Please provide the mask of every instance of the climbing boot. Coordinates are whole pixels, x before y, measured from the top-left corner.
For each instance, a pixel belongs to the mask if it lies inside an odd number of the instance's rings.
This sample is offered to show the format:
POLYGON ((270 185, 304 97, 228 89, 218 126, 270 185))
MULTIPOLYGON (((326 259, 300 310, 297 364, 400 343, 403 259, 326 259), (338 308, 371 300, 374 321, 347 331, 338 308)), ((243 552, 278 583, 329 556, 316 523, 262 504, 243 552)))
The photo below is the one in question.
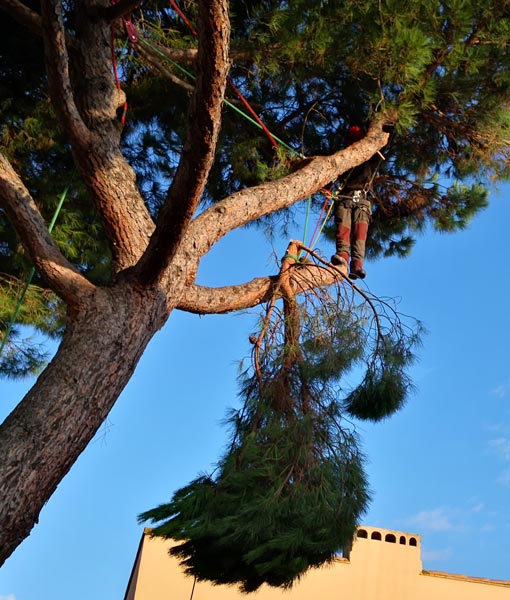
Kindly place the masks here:
POLYGON ((331 262, 333 265, 347 269, 348 264, 346 259, 342 256, 339 254, 334 254, 331 258, 331 262))
POLYGON ((362 267, 361 263, 354 261, 355 262, 351 262, 350 267, 349 278, 354 280, 359 279, 364 279, 366 276, 366 272, 362 267))

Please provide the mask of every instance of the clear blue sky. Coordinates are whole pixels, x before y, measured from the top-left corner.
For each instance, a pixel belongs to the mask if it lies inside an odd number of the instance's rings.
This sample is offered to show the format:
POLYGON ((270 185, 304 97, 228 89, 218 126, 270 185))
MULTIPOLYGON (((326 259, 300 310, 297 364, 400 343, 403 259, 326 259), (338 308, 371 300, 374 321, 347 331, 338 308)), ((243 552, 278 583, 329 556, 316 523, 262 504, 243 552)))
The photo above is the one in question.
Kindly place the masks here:
MULTIPOLYGON (((429 331, 413 374, 418 389, 406 407, 397 416, 380 424, 358 426, 369 461, 367 467, 374 497, 364 524, 422 534, 423 568, 510 580, 510 316, 508 300, 510 289, 510 187, 492 195, 491 205, 466 231, 448 236, 430 232, 421 238, 408 260, 387 259, 367 264, 367 284, 376 295, 400 298, 399 310, 420 318, 429 331)), ((176 312, 148 348, 130 384, 119 399, 108 420, 46 505, 32 534, 0 570, 0 600, 107 600, 122 599, 143 528, 136 523, 136 514, 170 498, 174 490, 214 463, 225 443, 226 432, 221 423, 227 407, 237 404, 236 374, 239 358, 248 357, 252 315, 209 316, 201 317, 176 312)), ((219 286, 275 271, 271 248, 254 229, 232 234, 203 261, 202 282, 219 286)), ((0 383, 0 418, 7 414, 30 384, 0 383)), ((327 257, 333 248, 323 239, 318 245, 327 257)), ((287 239, 274 248, 277 256, 284 255, 287 239)))

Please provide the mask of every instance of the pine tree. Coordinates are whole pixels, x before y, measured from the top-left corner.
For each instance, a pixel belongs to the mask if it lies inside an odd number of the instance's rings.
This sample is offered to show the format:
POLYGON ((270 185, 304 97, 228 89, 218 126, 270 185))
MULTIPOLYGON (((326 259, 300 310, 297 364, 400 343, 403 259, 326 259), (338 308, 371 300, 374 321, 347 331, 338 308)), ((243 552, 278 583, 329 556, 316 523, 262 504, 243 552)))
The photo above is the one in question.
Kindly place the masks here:
POLYGON ((203 0, 183 6, 199 37, 193 34, 174 9, 159 2, 146 4, 50 0, 34 3, 11 0, 0 7, 14 22, 3 21, 1 83, 2 151, 0 158, 0 333, 5 332, 31 266, 37 270, 3 355, 3 374, 20 377, 43 367, 44 356, 18 333, 20 323, 62 338, 59 350, 31 390, 0 428, 0 483, 6 499, 0 515, 2 561, 28 535, 46 501, 106 417, 149 342, 175 308, 200 313, 222 313, 267 303, 275 309, 263 318, 251 370, 240 380, 243 411, 232 414, 232 438, 215 474, 196 480, 176 494, 168 506, 143 514, 156 523, 155 533, 183 540, 178 552, 191 573, 218 581, 239 582, 249 591, 264 582, 287 586, 307 568, 327 560, 350 535, 369 498, 362 457, 354 432, 345 425, 344 416, 381 420, 401 408, 412 385, 406 374, 418 337, 370 299, 343 305, 351 288, 340 273, 315 254, 312 262, 296 260, 275 276, 221 289, 206 289, 195 283, 201 257, 227 232, 254 222, 278 232, 272 219, 292 219, 296 203, 310 196, 316 203, 322 190, 380 152, 382 161, 373 184, 375 193, 370 255, 406 255, 428 224, 448 233, 464 227, 487 203, 487 186, 509 173, 509 2, 445 2, 386 0, 375 4, 367 0, 304 2, 203 0), (241 102, 227 83, 227 75, 281 143, 277 152, 238 115, 241 102), (330 535, 314 536, 306 508, 315 505, 324 525, 333 518, 338 526, 330 535), (346 132, 352 123, 363 124, 368 135, 344 150, 346 132), (354 364, 364 368, 359 387, 343 389, 342 378, 354 364), (69 193, 51 237, 47 229, 62 191, 69 193), (259 513, 258 501, 268 508, 244 530, 241 515, 259 513), (246 489, 254 491, 239 513, 231 509, 246 489), (121 85, 119 90, 112 72, 112 38, 121 85), (128 120, 121 125, 126 93, 129 101, 128 120), (19 50, 25 27, 34 35, 19 50), (341 283, 337 294, 323 293, 324 288, 341 283), (288 529, 288 514, 301 525, 288 529), (126 31, 139 39, 128 45, 126 31))

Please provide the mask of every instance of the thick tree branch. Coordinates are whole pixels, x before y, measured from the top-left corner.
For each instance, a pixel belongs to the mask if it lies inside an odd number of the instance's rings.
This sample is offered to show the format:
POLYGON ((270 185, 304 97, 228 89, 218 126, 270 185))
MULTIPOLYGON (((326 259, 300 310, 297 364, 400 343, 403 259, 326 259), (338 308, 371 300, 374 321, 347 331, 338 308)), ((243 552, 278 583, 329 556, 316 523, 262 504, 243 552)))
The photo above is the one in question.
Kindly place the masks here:
MULTIPOLYGON (((181 310, 197 314, 220 314, 254 307, 270 300, 278 289, 279 275, 264 277, 259 277, 243 284, 214 288, 193 284, 187 287, 177 306, 181 310)), ((292 270, 291 283, 297 294, 318 287, 329 285, 342 279, 346 272, 341 271, 334 267, 330 268, 304 263, 296 263, 292 270)))
POLYGON ((42 19, 40 15, 30 9, 21 2, 17 0, 0 0, 0 8, 22 25, 37 35, 42 35, 42 19))
POLYGON ((214 288, 193 284, 188 286, 182 296, 176 308, 183 311, 198 314, 221 314, 254 307, 270 300, 278 287, 278 276, 259 277, 243 284, 214 288))
MULTIPOLYGON (((137 47, 138 54, 142 56, 148 63, 156 69, 167 79, 172 83, 182 88, 192 94, 195 88, 190 84, 178 77, 167 68, 161 61, 161 54, 167 56, 170 60, 179 64, 195 61, 197 56, 197 49, 172 49, 163 47, 153 43, 149 44, 145 42, 142 37, 140 44, 137 47)), ((237 98, 231 99, 231 103, 242 105, 237 98)), ((230 60, 235 60, 232 55, 230 60)))
MULTIPOLYGON (((229 286, 215 289, 205 288, 193 284, 200 257, 206 254, 215 243, 230 231, 280 209, 290 206, 314 193, 344 173, 368 160, 387 144, 389 136, 382 121, 375 121, 371 126, 366 137, 354 144, 330 156, 306 159, 297 171, 281 179, 243 190, 221 201, 197 217, 190 226, 175 261, 175 266, 188 272, 187 286, 177 306, 183 310, 200 313, 227 312, 256 305, 261 302, 271 294, 271 279, 259 278, 241 286, 229 286)), ((338 276, 337 270, 332 271, 308 265, 303 271, 302 284, 303 290, 332 283, 338 276)), ((176 272, 169 269, 161 283, 166 287, 170 286, 176 272)))
MULTIPOLYGON (((163 54, 169 59, 181 65, 184 64, 191 65, 197 60, 198 54, 198 50, 194 48, 188 48, 184 49, 172 48, 152 43, 162 55, 163 54)), ((230 61, 233 62, 253 60, 253 52, 242 50, 231 50, 230 55, 230 61)))
POLYGON ((63 8, 60 0, 43 0, 41 5, 46 67, 50 92, 54 106, 60 116, 74 147, 87 151, 91 141, 91 135, 80 114, 75 101, 69 74, 69 60, 65 40, 65 30, 63 20, 63 8))
POLYGON ((143 45, 139 45, 137 49, 139 54, 151 65, 158 70, 159 70, 162 75, 172 83, 184 89, 189 93, 193 93, 194 89, 194 86, 177 77, 168 69, 162 64, 156 52, 148 46, 143 45))
POLYGON ((110 22, 123 16, 131 12, 141 4, 141 0, 118 0, 117 2, 107 6, 95 4, 89 8, 87 12, 90 17, 104 20, 110 22))
POLYGON ((110 26, 101 22, 92 22, 83 14, 77 16, 76 40, 77 50, 73 55, 73 72, 80 72, 80 77, 76 81, 71 78, 69 61, 64 40, 63 10, 61 0, 44 0, 42 4, 46 58, 50 95, 70 140, 76 165, 102 219, 117 269, 121 270, 135 264, 145 250, 154 225, 136 185, 136 176, 123 157, 120 147, 121 128, 116 117, 116 110, 124 101, 124 96, 117 91, 111 69, 110 26))
MULTIPOLYGON (((256 305, 264 300, 270 292, 271 283, 268 279, 260 278, 243 286, 229 286, 216 289, 203 288, 194 284, 200 258, 220 239, 230 231, 282 208, 288 207, 314 193, 350 169, 368 160, 388 142, 389 134, 385 132, 383 123, 375 120, 364 139, 330 156, 306 159, 297 171, 281 179, 238 192, 221 201, 197 217, 189 226, 182 244, 172 264, 160 281, 164 288, 170 289, 174 278, 182 272, 186 272, 186 287, 177 305, 183 310, 200 313, 227 312, 256 305)), ((330 284, 338 275, 336 268, 329 276, 316 267, 307 267, 307 276, 303 281, 304 289, 309 289, 311 280, 313 287, 330 284)))
POLYGON ((153 42, 154 47, 157 49, 158 53, 162 54, 171 61, 172 61, 181 65, 191 65, 196 62, 198 55, 198 50, 195 48, 187 48, 183 49, 177 48, 171 48, 160 45, 153 42))
MULTIPOLYGON (((21 25, 25 27, 33 33, 39 36, 43 37, 43 24, 41 15, 33 11, 18 0, 0 0, 0 9, 7 13, 21 25)), ((67 33, 65 35, 66 46, 69 48, 75 48, 75 38, 67 33)))
POLYGON ((228 55, 230 32, 230 25, 228 17, 228 4, 226 0, 200 0, 199 5, 199 73, 189 112, 187 134, 175 178, 169 190, 166 202, 159 215, 155 232, 152 236, 147 250, 138 265, 138 276, 146 283, 155 282, 172 259, 199 204, 212 163, 221 121, 221 111, 229 66, 228 55))
POLYGON ((230 231, 280 209, 285 208, 315 193, 330 182, 336 180, 340 175, 370 159, 373 155, 387 144, 390 135, 383 130, 384 124, 380 121, 375 121, 364 139, 330 156, 320 156, 306 159, 297 171, 280 179, 238 192, 219 202, 197 217, 190 226, 183 244, 183 251, 202 256, 220 239, 230 231))
POLYGON ((53 241, 41 215, 34 201, 6 158, 0 153, 0 205, 5 211, 8 218, 21 240, 38 272, 43 275, 50 286, 68 305, 76 305, 95 289, 61 253, 53 241))

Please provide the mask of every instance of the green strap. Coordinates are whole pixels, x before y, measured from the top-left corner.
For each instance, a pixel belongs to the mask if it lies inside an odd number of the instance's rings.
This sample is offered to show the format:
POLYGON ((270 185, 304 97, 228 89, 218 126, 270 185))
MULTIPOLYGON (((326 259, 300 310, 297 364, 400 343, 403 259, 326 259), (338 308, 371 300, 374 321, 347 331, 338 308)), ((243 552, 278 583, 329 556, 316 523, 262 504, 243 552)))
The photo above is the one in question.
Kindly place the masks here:
MULTIPOLYGON (((35 273, 35 269, 33 266, 29 272, 26 282, 16 306, 15 310, 6 331, 0 347, 0 356, 2 355, 4 348, 21 309, 24 299, 35 273)), ((49 233, 51 233, 55 224, 59 214, 68 192, 68 188, 67 187, 61 196, 48 229, 49 233)))
MULTIPOLYGON (((311 211, 311 205, 312 199, 310 195, 307 200, 307 205, 305 221, 304 227, 303 238, 303 243, 306 247, 307 243, 307 239, 306 241, 307 235, 309 222, 309 218, 311 211)), ((300 251, 300 256, 301 254, 304 251, 300 251)))
POLYGON ((331 203, 325 216, 322 224, 319 230, 315 241, 314 242, 316 245, 328 220, 334 207, 334 197, 331 203))
POLYGON ((299 257, 289 253, 286 253, 283 257, 282 261, 283 260, 287 258, 291 258, 295 260, 297 262, 299 262, 299 257))

